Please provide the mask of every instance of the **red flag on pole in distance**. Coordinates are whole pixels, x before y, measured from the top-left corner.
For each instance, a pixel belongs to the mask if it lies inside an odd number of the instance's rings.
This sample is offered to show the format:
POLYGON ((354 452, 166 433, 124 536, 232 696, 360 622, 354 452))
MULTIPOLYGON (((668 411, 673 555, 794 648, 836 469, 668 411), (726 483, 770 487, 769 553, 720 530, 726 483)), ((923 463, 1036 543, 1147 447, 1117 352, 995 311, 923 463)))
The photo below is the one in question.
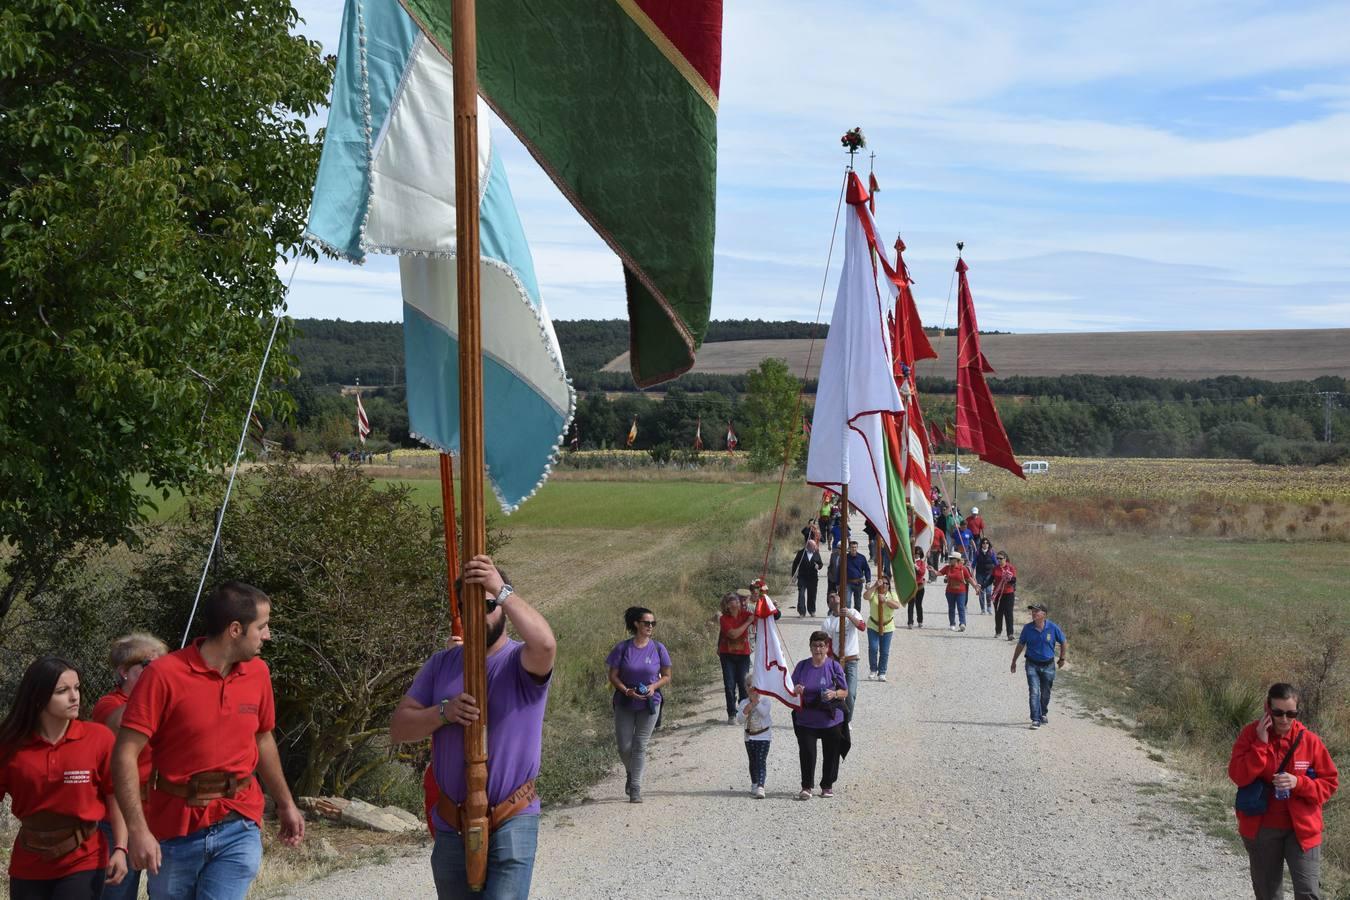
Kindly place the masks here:
POLYGON ((701 435, 701 417, 697 420, 696 433, 694 439, 693 447, 695 451, 703 451, 703 441, 701 435))
POLYGON ((974 452, 983 460, 1024 478, 1020 465, 1014 455, 984 376, 995 371, 981 351, 972 295, 967 278, 968 266, 959 257, 956 268, 958 275, 958 344, 957 407, 955 443, 974 452))
POLYGON ((731 422, 729 422, 726 438, 726 447, 728 452, 733 451, 737 448, 739 441, 731 422))
POLYGON ((367 436, 371 433, 371 429, 368 417, 363 407, 359 391, 356 395, 357 425, 357 432, 361 444, 365 444, 367 436))
POLYGON ((626 437, 625 447, 632 449, 637 437, 637 418, 635 415, 626 437))
MULTIPOLYGON (((902 255, 905 248, 904 243, 898 235, 894 247, 896 251, 896 266, 892 277, 898 291, 894 324, 893 343, 897 348, 896 353, 897 361, 903 361, 912 368, 919 361, 937 359, 938 355, 923 328, 911 287, 912 282, 902 255)), ((900 375, 898 368, 896 374, 900 375)))

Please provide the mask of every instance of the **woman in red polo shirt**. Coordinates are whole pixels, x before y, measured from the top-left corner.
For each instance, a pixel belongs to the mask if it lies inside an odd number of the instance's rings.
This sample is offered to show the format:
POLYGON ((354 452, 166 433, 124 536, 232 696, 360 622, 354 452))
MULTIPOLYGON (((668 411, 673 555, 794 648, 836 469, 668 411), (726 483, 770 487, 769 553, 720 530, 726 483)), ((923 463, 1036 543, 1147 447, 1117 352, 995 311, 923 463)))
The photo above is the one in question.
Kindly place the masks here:
MULTIPOLYGON (((105 725, 116 734, 131 693, 145 668, 150 662, 168 653, 167 645, 153 635, 137 632, 115 639, 110 650, 110 664, 115 676, 116 687, 97 701, 91 713, 92 721, 105 725)), ((131 868, 119 886, 105 886, 101 900, 134 900, 138 896, 141 877, 141 871, 131 868)), ((139 776, 141 784, 147 783, 153 767, 151 749, 147 744, 139 757, 139 776)), ((104 821, 99 824, 107 839, 111 839, 110 822, 104 821)))
POLYGON ((21 824, 10 859, 10 895, 13 900, 98 900, 105 884, 119 884, 127 872, 126 828, 114 798, 110 765, 114 737, 106 727, 79 721, 79 674, 69 662, 54 656, 42 656, 26 669, 9 713, 0 725, 0 799, 9 794, 13 812, 21 824), (113 852, 96 824, 105 817, 112 822, 113 852))

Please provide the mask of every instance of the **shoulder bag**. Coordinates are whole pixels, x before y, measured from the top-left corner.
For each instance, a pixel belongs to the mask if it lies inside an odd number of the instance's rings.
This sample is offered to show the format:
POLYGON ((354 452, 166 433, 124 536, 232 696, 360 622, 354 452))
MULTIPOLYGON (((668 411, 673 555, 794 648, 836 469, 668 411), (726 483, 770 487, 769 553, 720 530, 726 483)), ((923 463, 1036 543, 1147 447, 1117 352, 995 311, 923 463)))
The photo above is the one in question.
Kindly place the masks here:
MULTIPOLYGON (((1261 777, 1237 790, 1234 803, 1234 811, 1251 816, 1263 815, 1267 810, 1272 789, 1270 784, 1261 777)), ((1287 752, 1276 771, 1283 772, 1301 742, 1303 732, 1300 732, 1287 752)))

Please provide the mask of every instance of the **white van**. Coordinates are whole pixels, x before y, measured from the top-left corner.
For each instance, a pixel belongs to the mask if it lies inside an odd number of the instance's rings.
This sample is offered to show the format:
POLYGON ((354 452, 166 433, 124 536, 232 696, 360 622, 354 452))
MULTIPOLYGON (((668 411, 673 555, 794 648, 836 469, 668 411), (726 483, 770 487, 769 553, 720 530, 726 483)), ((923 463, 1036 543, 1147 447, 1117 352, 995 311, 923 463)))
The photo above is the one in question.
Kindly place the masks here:
POLYGON ((1027 475, 1034 474, 1048 474, 1049 463, 1045 461, 1027 461, 1022 464, 1022 472, 1027 475))

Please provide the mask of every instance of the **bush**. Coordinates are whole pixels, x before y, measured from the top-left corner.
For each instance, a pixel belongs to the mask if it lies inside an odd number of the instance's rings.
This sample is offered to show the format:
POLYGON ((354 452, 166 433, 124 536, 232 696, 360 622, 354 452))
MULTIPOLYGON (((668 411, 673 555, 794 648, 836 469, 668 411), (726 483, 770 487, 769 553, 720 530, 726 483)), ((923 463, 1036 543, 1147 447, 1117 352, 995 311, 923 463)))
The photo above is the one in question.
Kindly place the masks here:
POLYGON ((1296 441, 1277 438, 1265 441, 1254 448, 1250 458, 1257 463, 1271 465, 1318 465, 1339 463, 1350 458, 1350 445, 1338 443, 1326 443, 1311 441, 1296 441))
MULTIPOLYGON (((273 598, 272 643, 265 652, 276 687, 278 741, 297 794, 344 793, 373 770, 371 744, 386 735, 388 717, 423 662, 442 645, 446 624, 445 561, 439 515, 416 504, 403 484, 379 489, 355 467, 341 466, 304 471, 282 463, 265 468, 234 501, 226 514, 212 584, 232 577, 259 586, 273 598)), ((200 574, 203 548, 209 546, 213 517, 209 510, 198 510, 173 527, 161 547, 139 566, 130 594, 150 606, 168 604, 158 632, 173 636, 183 631, 182 611, 190 608, 200 574)))

